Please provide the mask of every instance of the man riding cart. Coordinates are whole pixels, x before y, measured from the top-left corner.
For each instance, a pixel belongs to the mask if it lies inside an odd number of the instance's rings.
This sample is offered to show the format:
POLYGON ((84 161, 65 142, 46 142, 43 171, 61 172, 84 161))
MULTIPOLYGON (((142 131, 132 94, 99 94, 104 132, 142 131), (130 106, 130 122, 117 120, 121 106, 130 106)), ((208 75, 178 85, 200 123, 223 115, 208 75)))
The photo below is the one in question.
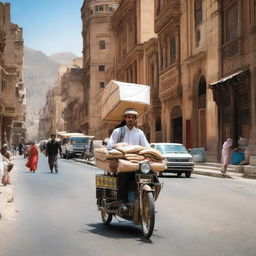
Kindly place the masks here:
MULTIPOLYGON (((96 195, 98 208, 101 212, 102 219, 105 224, 110 224, 113 214, 132 221, 137 224, 141 223, 142 233, 148 239, 153 233, 155 218, 155 206, 154 202, 160 193, 161 187, 157 177, 157 172, 163 171, 166 167, 160 152, 151 148, 143 132, 139 129, 135 127, 138 116, 142 113, 147 102, 138 103, 138 98, 136 103, 127 100, 129 92, 133 95, 137 95, 135 90, 139 90, 143 94, 143 90, 147 92, 144 96, 148 99, 149 90, 148 86, 129 84, 113 81, 106 87, 106 92, 111 91, 110 95, 115 94, 115 88, 120 96, 120 102, 108 116, 110 118, 116 115, 119 119, 123 118, 122 125, 113 131, 107 145, 107 149, 98 149, 95 154, 96 164, 98 167, 106 171, 104 175, 96 175, 96 195), (125 109, 120 117, 120 109, 124 108, 122 100, 122 96, 123 85, 125 88, 126 104, 129 108, 125 109), (130 106, 142 104, 139 111, 130 106), (119 118, 117 112, 117 111, 119 111, 119 118)), ((113 99, 108 95, 103 97, 103 101, 107 106, 110 100, 113 105, 113 99)))

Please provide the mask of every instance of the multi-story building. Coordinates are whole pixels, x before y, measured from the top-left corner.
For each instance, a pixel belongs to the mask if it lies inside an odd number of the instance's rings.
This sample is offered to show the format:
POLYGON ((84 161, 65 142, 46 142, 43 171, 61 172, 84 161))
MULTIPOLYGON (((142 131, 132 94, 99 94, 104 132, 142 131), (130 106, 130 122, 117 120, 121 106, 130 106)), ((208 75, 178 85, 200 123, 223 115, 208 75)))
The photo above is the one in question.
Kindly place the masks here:
POLYGON ((156 34, 157 32, 159 43, 158 42, 159 80, 159 94, 161 105, 162 140, 168 142, 168 141, 175 142, 182 142, 183 127, 182 111, 183 113, 182 101, 183 103, 182 94, 180 58, 180 0, 174 0, 166 1, 164 0, 155 0, 155 21, 154 25, 156 34))
POLYGON ((82 112, 81 108, 83 108, 83 86, 82 82, 83 78, 82 58, 74 59, 74 63, 68 67, 64 73, 61 78, 61 93, 62 103, 64 107, 63 112, 64 126, 64 130, 68 132, 81 132, 80 125, 80 121, 82 118, 82 112))
POLYGON ((16 144, 25 139, 26 131, 24 126, 25 116, 25 89, 23 81, 23 41, 22 28, 15 24, 12 24, 10 20, 10 3, 0 3, 0 54, 0 66, 1 64, 0 78, 0 144, 7 142, 9 144, 13 143, 16 144))
POLYGON ((155 37, 156 35, 154 31, 154 1, 138 0, 137 1, 131 0, 125 1, 121 0, 118 8, 113 15, 111 19, 112 29, 114 33, 116 45, 114 73, 113 71, 114 79, 122 81, 141 84, 145 84, 151 86, 151 105, 148 110, 138 121, 138 126, 143 129, 149 140, 154 141, 161 141, 161 107, 158 94, 159 86, 158 71, 158 41, 155 37), (151 119, 151 122, 146 121, 151 119))
POLYGON ((47 93, 45 106, 40 110, 39 133, 40 139, 45 139, 49 138, 51 134, 54 134, 59 131, 74 132, 80 132, 80 122, 83 105, 83 88, 82 81, 83 75, 82 62, 82 58, 76 58, 73 62, 73 64, 60 66, 57 80, 56 81, 54 87, 50 89, 47 93))
POLYGON ((255 0, 227 0, 223 1, 197 0, 188 1, 182 0, 155 0, 155 30, 159 38, 160 98, 162 105, 162 111, 163 141, 181 141, 189 148, 202 147, 206 149, 206 159, 215 161, 220 158, 220 153, 223 142, 227 137, 233 137, 235 147, 239 136, 250 139, 250 150, 252 155, 256 155, 255 146, 256 142, 255 107, 255 65, 256 61, 255 24, 255 0))
POLYGON ((83 40, 83 63, 84 77, 83 82, 84 90, 84 108, 81 114, 81 130, 84 134, 93 135, 97 138, 103 138, 109 133, 108 131, 110 126, 107 124, 103 124, 101 116, 101 97, 104 89, 107 83, 107 77, 110 70, 112 70, 114 65, 115 43, 113 33, 111 29, 111 17, 118 6, 118 0, 85 0, 81 9, 81 13, 83 28, 82 32, 83 40))

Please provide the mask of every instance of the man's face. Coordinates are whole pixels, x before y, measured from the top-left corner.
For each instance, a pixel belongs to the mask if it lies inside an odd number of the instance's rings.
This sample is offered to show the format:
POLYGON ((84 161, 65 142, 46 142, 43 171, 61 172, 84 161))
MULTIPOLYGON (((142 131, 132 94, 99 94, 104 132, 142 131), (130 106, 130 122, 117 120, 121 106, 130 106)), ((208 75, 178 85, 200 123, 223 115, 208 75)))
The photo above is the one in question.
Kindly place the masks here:
POLYGON ((51 139, 54 140, 55 140, 55 136, 51 136, 51 139))
POLYGON ((136 122, 136 116, 131 114, 127 114, 124 119, 125 119, 127 127, 128 126, 135 126, 136 122))

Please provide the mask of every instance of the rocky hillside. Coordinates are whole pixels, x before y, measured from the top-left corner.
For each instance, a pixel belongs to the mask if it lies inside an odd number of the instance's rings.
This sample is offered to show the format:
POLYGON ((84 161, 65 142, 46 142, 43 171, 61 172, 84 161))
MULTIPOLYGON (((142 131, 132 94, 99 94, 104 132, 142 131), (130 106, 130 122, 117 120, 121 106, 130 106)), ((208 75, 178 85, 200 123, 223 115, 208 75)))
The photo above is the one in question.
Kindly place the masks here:
POLYGON ((39 51, 26 47, 24 47, 24 80, 27 92, 27 119, 26 124, 28 132, 29 138, 35 140, 38 131, 39 117, 39 111, 41 107, 45 105, 46 94, 49 88, 53 86, 57 77, 58 71, 60 64, 64 64, 71 63, 76 56, 71 53, 59 53, 49 56, 45 55, 43 52, 39 51))
POLYGON ((55 62, 61 64, 69 64, 73 61, 72 60, 76 58, 76 57, 77 56, 72 53, 66 52, 60 52, 62 53, 57 53, 49 56, 50 59, 55 62))

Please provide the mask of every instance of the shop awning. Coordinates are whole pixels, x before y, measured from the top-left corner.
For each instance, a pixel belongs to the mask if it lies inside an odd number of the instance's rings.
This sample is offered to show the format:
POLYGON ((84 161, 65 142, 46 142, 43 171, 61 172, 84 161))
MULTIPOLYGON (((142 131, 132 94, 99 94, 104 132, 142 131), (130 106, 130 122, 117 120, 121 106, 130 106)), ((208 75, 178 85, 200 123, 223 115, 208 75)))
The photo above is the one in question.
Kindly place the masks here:
POLYGON ((222 84, 229 81, 230 80, 235 79, 233 78, 239 77, 239 78, 244 75, 248 75, 246 74, 250 72, 249 71, 248 69, 244 70, 241 70, 234 73, 219 80, 215 82, 210 84, 209 87, 212 89, 218 85, 222 84))

